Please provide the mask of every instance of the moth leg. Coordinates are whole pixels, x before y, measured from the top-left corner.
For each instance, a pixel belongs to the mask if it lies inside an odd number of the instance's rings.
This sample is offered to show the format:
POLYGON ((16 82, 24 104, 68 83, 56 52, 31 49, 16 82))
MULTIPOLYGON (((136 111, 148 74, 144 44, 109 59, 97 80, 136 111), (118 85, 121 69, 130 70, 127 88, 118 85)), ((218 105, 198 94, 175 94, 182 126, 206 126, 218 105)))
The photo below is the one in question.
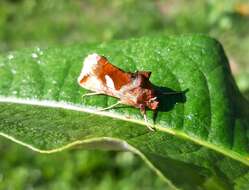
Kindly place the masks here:
POLYGON ((103 93, 97 92, 93 92, 91 93, 87 93, 82 95, 82 99, 83 98, 87 96, 99 95, 103 93))
POLYGON ((145 121, 147 125, 145 126, 151 131, 155 131, 155 129, 150 126, 148 122, 146 114, 143 115, 145 121))
POLYGON ((151 131, 155 131, 155 129, 154 129, 149 125, 146 114, 146 108, 142 103, 140 106, 140 111, 144 118, 145 124, 146 122, 146 127, 151 131))
POLYGON ((116 103, 112 105, 105 108, 100 109, 97 111, 102 111, 106 110, 111 109, 116 106, 122 103, 120 102, 122 101, 117 101, 116 103))

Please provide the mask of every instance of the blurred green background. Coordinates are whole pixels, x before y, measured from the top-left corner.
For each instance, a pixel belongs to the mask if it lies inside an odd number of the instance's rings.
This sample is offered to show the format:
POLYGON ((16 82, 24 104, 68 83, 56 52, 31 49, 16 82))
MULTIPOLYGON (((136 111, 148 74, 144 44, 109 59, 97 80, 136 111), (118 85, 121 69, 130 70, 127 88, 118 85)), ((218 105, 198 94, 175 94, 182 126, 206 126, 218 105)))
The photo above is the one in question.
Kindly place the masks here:
MULTIPOLYGON (((66 45, 77 43, 95 43, 117 39, 123 39, 147 35, 170 34, 203 33, 218 39, 223 45, 229 59, 232 71, 238 85, 245 97, 249 100, 249 0, 242 1, 212 0, 203 1, 195 0, 182 0, 178 1, 170 0, 111 0, 35 0, 0 0, 0 54, 31 47, 44 47, 66 45)), ((5 189, 115 189, 162 189, 165 185, 163 181, 150 170, 140 158, 129 153, 119 152, 89 151, 78 149, 74 149, 51 155, 41 155, 2 138, 0 138, 0 190, 5 189)))

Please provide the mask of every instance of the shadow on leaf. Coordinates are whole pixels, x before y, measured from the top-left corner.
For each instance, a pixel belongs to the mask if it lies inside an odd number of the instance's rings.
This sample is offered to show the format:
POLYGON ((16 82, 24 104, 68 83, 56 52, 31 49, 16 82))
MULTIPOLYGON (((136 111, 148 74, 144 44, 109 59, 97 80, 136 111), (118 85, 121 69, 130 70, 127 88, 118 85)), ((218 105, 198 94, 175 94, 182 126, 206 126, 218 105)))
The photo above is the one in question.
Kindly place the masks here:
POLYGON ((187 89, 183 91, 176 91, 170 88, 164 87, 154 86, 155 91, 156 89, 157 99, 160 101, 158 109, 154 112, 153 120, 155 121, 157 116, 158 112, 166 112, 172 110, 176 104, 177 103, 185 103, 187 99, 185 94, 190 90, 188 89, 187 89))

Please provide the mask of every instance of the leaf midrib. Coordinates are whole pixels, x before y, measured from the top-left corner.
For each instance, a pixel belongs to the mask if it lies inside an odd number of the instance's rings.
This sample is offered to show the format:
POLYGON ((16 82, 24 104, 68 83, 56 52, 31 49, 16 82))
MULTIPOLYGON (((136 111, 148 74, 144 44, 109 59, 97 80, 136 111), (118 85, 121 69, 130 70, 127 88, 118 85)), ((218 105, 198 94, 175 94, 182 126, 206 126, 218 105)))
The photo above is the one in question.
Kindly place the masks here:
MULTIPOLYGON (((0 96, 0 102, 5 103, 13 103, 26 105, 43 106, 43 107, 58 108, 75 111, 82 112, 109 117, 138 124, 146 126, 147 125, 143 120, 127 118, 122 116, 123 115, 113 112, 109 112, 99 111, 93 108, 96 107, 85 107, 81 105, 73 104, 68 104, 68 102, 58 102, 54 101, 23 99, 21 98, 0 96)), ((243 156, 234 151, 233 150, 218 146, 207 141, 205 141, 197 137, 190 136, 190 135, 182 131, 168 127, 162 127, 161 125, 155 124, 154 127, 160 131, 170 134, 183 139, 188 140, 196 144, 201 145, 210 149, 216 151, 241 162, 248 166, 249 166, 249 157, 243 156)), ((75 141, 58 148, 48 150, 44 150, 40 149, 28 144, 16 139, 13 137, 4 133, 0 133, 0 135, 27 147, 35 151, 43 153, 51 153, 60 151, 70 147, 74 145, 83 143, 88 140, 75 141)), ((105 138, 111 138, 109 137, 102 137, 105 138)))

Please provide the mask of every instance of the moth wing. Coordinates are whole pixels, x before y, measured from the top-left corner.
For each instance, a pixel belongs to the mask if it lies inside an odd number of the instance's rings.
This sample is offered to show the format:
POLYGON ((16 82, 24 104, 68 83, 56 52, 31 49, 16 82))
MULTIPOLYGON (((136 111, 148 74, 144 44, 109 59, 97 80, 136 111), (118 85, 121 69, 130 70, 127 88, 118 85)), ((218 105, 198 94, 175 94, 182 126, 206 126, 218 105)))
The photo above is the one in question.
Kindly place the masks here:
POLYGON ((95 53, 93 54, 91 54, 86 57, 83 63, 83 66, 80 74, 78 78, 78 82, 80 86, 89 90, 102 93, 106 87, 106 85, 99 79, 98 72, 100 65, 99 61, 100 61, 102 57, 95 53))
POLYGON ((143 76, 148 79, 150 78, 151 74, 151 72, 147 71, 138 71, 137 74, 139 74, 143 76))
POLYGON ((86 76, 79 82, 81 87, 85 88, 92 91, 104 93, 104 89, 106 88, 106 85, 100 80, 95 76, 87 75, 89 76, 86 76))

